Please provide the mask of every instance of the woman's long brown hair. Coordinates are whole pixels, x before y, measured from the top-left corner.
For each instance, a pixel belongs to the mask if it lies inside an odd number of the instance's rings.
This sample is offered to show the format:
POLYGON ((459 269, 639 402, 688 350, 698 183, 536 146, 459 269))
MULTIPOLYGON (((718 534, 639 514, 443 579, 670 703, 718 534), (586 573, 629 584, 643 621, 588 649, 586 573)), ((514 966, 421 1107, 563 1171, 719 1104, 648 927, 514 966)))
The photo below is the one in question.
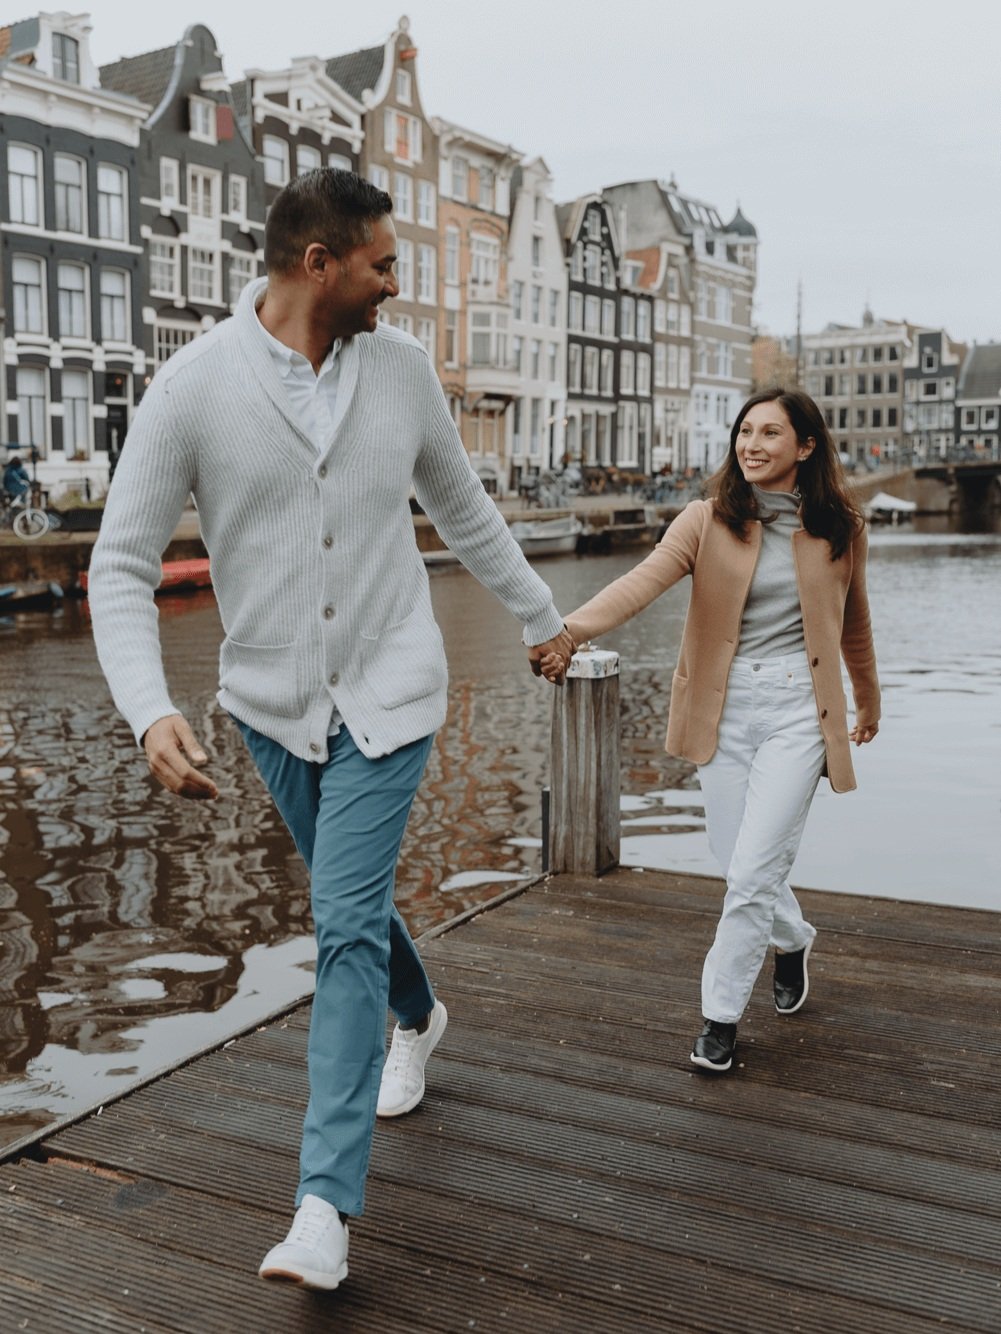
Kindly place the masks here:
POLYGON ((834 561, 844 553, 864 523, 860 509, 850 494, 841 462, 821 412, 813 399, 801 391, 775 388, 752 395, 742 406, 732 427, 729 452, 723 463, 707 484, 707 492, 713 499, 714 516, 745 542, 749 536, 748 524, 760 517, 754 491, 742 474, 736 453, 736 444, 743 419, 752 407, 765 402, 777 402, 786 413, 800 443, 813 439, 816 445, 809 457, 799 463, 796 483, 801 499, 801 516, 804 527, 811 535, 827 539, 834 561))

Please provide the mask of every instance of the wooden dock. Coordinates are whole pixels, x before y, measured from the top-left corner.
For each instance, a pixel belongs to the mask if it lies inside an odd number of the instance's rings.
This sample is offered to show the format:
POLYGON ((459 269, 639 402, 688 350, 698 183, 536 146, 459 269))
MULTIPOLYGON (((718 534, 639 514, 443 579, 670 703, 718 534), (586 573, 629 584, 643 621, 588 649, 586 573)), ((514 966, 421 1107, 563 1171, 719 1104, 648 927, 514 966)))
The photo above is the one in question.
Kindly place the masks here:
POLYGON ((808 1007, 792 1018, 775 1015, 764 974, 740 1030, 738 1065, 728 1077, 698 1074, 687 1057, 699 1021, 698 974, 721 901, 719 881, 621 869, 598 880, 558 876, 424 941, 424 953, 452 1019, 418 1112, 377 1128, 366 1214, 352 1225, 351 1277, 338 1293, 322 1296, 256 1279, 256 1264, 289 1223, 304 1097, 307 1005, 44 1139, 33 1154, 0 1167, 0 1328, 6 1331, 237 1334, 324 1330, 414 1334, 425 1331, 667 1331, 921 1334, 932 1329, 1001 1331, 1001 934, 998 914, 803 892, 805 910, 819 928, 808 1007))

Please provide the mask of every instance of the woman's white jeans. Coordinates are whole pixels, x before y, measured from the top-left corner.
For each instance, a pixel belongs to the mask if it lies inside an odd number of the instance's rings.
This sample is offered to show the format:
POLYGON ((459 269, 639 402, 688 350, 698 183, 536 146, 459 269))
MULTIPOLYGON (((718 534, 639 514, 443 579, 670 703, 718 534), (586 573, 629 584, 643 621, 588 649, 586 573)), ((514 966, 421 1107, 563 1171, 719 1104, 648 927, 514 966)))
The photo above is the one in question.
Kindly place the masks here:
POLYGON ((802 950, 817 933, 805 920, 788 880, 826 757, 807 656, 804 652, 777 659, 735 658, 731 669, 715 755, 699 769, 710 847, 726 879, 727 889, 715 939, 705 961, 702 980, 703 1017, 721 1022, 740 1021, 770 943, 785 951, 802 950))

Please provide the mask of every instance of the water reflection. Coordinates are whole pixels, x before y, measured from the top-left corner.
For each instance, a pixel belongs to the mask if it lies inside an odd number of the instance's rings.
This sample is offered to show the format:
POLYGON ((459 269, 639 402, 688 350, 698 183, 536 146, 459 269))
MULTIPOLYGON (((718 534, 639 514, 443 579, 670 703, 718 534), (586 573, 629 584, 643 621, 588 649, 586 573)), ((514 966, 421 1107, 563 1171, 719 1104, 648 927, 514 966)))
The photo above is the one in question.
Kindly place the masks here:
MULTIPOLYGON (((110 1096, 116 1088, 271 1012, 305 991, 312 952, 305 873, 232 725, 213 702, 220 626, 211 592, 161 602, 161 631, 174 698, 206 745, 223 796, 213 804, 180 802, 156 788, 134 743, 110 706, 93 651, 85 608, 71 603, 57 615, 19 615, 0 627, 4 679, 0 725, 0 1144, 60 1114, 110 1096)), ((913 898, 932 893, 966 903, 998 892, 998 750, 1001 728, 1001 628, 996 611, 1001 545, 997 537, 955 535, 927 523, 912 531, 873 533, 870 582, 887 717, 879 743, 860 752, 861 793, 818 801, 797 872, 798 883, 913 898)), ((539 795, 547 774, 550 688, 528 675, 516 626, 492 598, 461 570, 439 569, 431 586, 451 665, 450 714, 429 762, 403 851, 397 900, 416 932, 539 870, 539 795)), ((636 865, 669 865, 707 871, 703 810, 692 766, 662 753, 666 700, 688 602, 683 585, 607 640, 622 653, 623 861, 636 865)), ((562 607, 571 608, 636 561, 629 553, 539 565, 562 607)))

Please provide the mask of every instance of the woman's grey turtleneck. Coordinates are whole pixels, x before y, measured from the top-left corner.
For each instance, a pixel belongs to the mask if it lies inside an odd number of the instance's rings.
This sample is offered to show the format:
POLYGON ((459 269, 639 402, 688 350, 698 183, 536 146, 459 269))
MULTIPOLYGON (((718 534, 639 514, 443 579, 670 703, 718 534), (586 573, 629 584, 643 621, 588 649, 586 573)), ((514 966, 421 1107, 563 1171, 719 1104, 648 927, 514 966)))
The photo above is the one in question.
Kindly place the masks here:
POLYGON ((762 524, 762 544, 743 616, 737 652, 739 656, 763 659, 779 657, 805 649, 801 609, 794 563, 792 534, 802 527, 798 512, 800 501, 795 494, 762 490, 752 484, 761 519, 774 515, 773 521, 762 524))

